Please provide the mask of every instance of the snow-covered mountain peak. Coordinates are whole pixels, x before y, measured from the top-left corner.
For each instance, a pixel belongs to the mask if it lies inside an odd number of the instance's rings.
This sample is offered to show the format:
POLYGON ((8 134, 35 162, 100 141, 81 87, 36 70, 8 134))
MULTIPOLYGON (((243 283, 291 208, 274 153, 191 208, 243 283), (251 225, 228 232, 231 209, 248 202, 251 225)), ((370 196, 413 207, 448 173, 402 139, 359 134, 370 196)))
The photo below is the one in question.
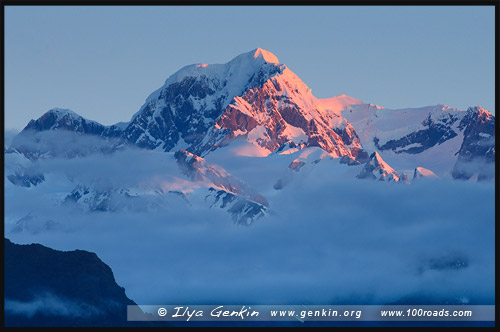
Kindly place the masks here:
POLYGON ((469 106, 468 110, 480 112, 485 112, 485 111, 489 113, 489 112, 482 107, 483 106, 477 105, 476 106, 470 107, 469 106))
POLYGON ((413 180, 414 179, 416 179, 427 178, 435 179, 439 178, 435 173, 428 169, 421 167, 416 167, 414 170, 413 180))
MULTIPOLYGON (((36 120, 32 120, 21 134, 31 146, 37 146, 37 151, 32 151, 18 139, 13 149, 34 160, 42 155, 53 156, 57 142, 37 144, 39 137, 30 137, 25 134, 56 130, 63 130, 79 134, 88 134, 103 139, 86 150, 101 151, 102 142, 113 141, 111 151, 127 145, 164 152, 184 150, 195 155, 185 157, 189 161, 204 164, 194 156, 204 157, 218 149, 225 148, 236 156, 253 156, 264 157, 274 153, 287 154, 309 147, 319 147, 334 158, 342 158, 342 163, 353 165, 369 162, 369 151, 380 151, 372 158, 370 167, 384 166, 381 155, 398 168, 409 170, 418 165, 433 169, 441 176, 455 164, 457 151, 474 156, 494 155, 494 116, 480 106, 471 107, 466 112, 441 104, 417 108, 389 109, 342 94, 329 98, 316 98, 307 85, 272 53, 260 48, 241 54, 224 64, 201 63, 185 66, 167 79, 164 85, 149 96, 146 102, 130 121, 106 126, 85 119, 70 110, 55 108, 36 120), (446 154, 451 165, 439 165, 440 158, 427 156, 418 162, 400 165, 396 157, 420 158, 422 152, 437 150, 446 154), (460 146, 465 136, 468 144, 460 146)), ((47 132, 47 138, 56 137, 47 132)))
POLYGON ((482 107, 482 106, 478 105, 476 106, 467 108, 467 112, 472 113, 477 113, 478 116, 487 121, 492 115, 492 113, 482 107))
POLYGON ((86 119, 72 110, 59 108, 53 108, 45 113, 36 120, 32 119, 20 133, 14 137, 6 153, 22 153, 27 159, 35 160, 42 158, 60 157, 71 158, 92 154, 97 152, 108 153, 114 151, 118 144, 122 132, 120 127, 113 125, 109 126, 105 126, 95 121, 86 119))
POLYGON ((265 61, 269 63, 279 64, 279 61, 277 57, 272 53, 268 51, 261 48, 258 48, 254 50, 249 53, 253 53, 253 57, 256 59, 261 58, 265 61))
POLYGON ((75 112, 69 109, 59 108, 53 108, 46 112, 46 114, 55 114, 57 117, 59 119, 65 116, 69 116, 73 118, 81 118, 81 116, 75 112))
POLYGON ((247 184, 238 178, 232 175, 221 167, 215 164, 208 163, 205 159, 187 151, 182 149, 181 149, 173 154, 182 172, 191 179, 195 181, 199 181, 211 184, 212 188, 243 197, 252 201, 268 207, 269 204, 266 198, 257 192, 247 184))
POLYGON ((271 67, 280 66, 278 59, 274 54, 260 48, 258 48, 249 52, 241 54, 224 64, 212 64, 200 63, 186 66, 182 68, 167 79, 164 86, 167 86, 176 82, 180 82, 187 77, 198 77, 205 76, 210 79, 215 78, 221 80, 226 80, 230 83, 234 84, 243 81, 245 81, 240 83, 247 83, 249 78, 260 70, 266 64, 271 65, 271 67))
POLYGON ((323 110, 329 113, 340 115, 340 111, 344 110, 348 108, 352 105, 356 105, 365 104, 362 100, 348 96, 344 94, 341 94, 331 98, 317 99, 318 107, 320 111, 323 110))
POLYGON ((380 168, 387 171, 388 172, 392 173, 395 172, 393 168, 390 166, 384 161, 379 153, 375 151, 370 157, 370 161, 378 168, 380 168))
POLYGON ((257 48, 245 53, 240 54, 227 63, 233 65, 249 65, 253 67, 259 67, 265 64, 271 64, 277 66, 281 65, 277 57, 272 53, 268 51, 261 48, 257 48))
MULTIPOLYGON (((479 106, 468 107, 467 111, 463 112, 463 116, 460 123, 459 128, 463 129, 467 127, 472 126, 472 124, 479 125, 481 126, 485 124, 492 123, 493 125, 491 129, 493 129, 494 125, 494 115, 490 112, 482 107, 478 105, 479 106)), ((480 132, 485 130, 488 131, 486 128, 481 128, 480 132)))
POLYGON ((360 179, 376 179, 382 181, 393 182, 399 182, 401 177, 398 173, 383 160, 379 153, 375 151, 375 152, 370 155, 370 158, 360 173, 357 177, 360 179))
POLYGON ((60 129, 83 132, 85 127, 91 126, 94 127, 104 127, 95 121, 86 119, 72 110, 60 108, 52 108, 36 120, 31 120, 23 130, 34 130, 39 131, 60 129))
POLYGON ((50 118, 51 120, 55 122, 59 122, 63 118, 69 121, 79 121, 83 119, 83 120, 90 121, 82 117, 82 116, 75 112, 69 109, 59 108, 52 108, 42 115, 37 121, 43 121, 50 118))
POLYGON ((277 57, 265 50, 258 48, 249 52, 241 54, 224 64, 211 64, 201 63, 189 65, 182 68, 167 78, 164 85, 149 95, 145 103, 138 112, 133 115, 131 122, 147 108, 160 102, 171 94, 168 89, 177 91, 177 94, 182 91, 186 96, 190 95, 197 100, 189 101, 195 104, 206 105, 207 108, 225 108, 235 97, 240 95, 249 89, 259 85, 278 73, 282 73, 286 66, 279 64, 277 57))
POLYGON ((294 143, 322 147, 334 157, 348 156, 351 160, 363 154, 363 160, 368 158, 368 154, 362 151, 357 135, 352 127, 339 112, 353 105, 362 104, 363 101, 344 95, 323 99, 316 98, 309 87, 292 71, 286 66, 280 63, 275 55, 260 48, 237 56, 225 64, 201 64, 186 66, 168 78, 163 87, 152 93, 124 131, 125 140, 141 147, 170 151, 182 148, 203 157, 211 151, 227 145, 239 137, 245 139, 267 155, 286 144, 294 143))
POLYGON ((370 159, 372 159, 377 166, 381 165, 385 165, 386 164, 378 152, 374 152, 370 157, 370 159))

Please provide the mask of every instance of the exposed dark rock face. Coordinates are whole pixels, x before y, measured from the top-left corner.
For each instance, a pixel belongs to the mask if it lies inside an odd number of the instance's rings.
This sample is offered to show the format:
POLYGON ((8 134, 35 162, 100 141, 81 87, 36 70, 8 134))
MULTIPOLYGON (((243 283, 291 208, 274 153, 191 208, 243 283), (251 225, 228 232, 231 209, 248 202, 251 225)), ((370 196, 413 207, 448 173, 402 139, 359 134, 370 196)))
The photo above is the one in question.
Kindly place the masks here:
MULTIPOLYGON (((360 163, 366 163, 369 159, 369 155, 367 151, 362 148, 359 138, 354 128, 350 123, 345 120, 345 125, 337 128, 332 128, 342 139, 345 145, 349 147, 351 158, 360 163)), ((348 157, 348 155, 344 155, 343 157, 348 157)))
POLYGON ((79 203, 83 203, 89 211, 115 211, 116 209, 113 203, 112 196, 114 194, 114 190, 111 188, 104 189, 106 188, 91 188, 87 186, 81 186, 79 185, 68 194, 65 198, 63 202, 64 204, 79 203))
POLYGON ((365 165, 357 177, 359 179, 367 179, 383 181, 390 182, 400 182, 400 177, 388 164, 384 162, 380 155, 375 151, 370 157, 369 161, 365 165))
POLYGON ((236 137, 236 133, 242 133, 247 137, 250 132, 258 126, 265 128, 265 133, 257 139, 256 143, 272 152, 283 148, 285 144, 294 144, 298 146, 302 144, 291 142, 289 131, 290 126, 298 128, 304 132, 306 139, 303 143, 303 147, 320 147, 329 153, 340 157, 346 155, 353 159, 358 159, 364 161, 368 160, 368 155, 361 145, 354 129, 346 120, 342 126, 332 128, 328 120, 317 109, 305 109, 294 102, 293 93, 283 94, 283 91, 290 91, 287 81, 277 75, 264 83, 262 87, 256 87, 243 94, 238 101, 238 105, 230 105, 216 122, 214 129, 209 134, 209 142, 213 142, 223 135, 225 139, 211 147, 207 145, 201 148, 202 153, 209 148, 213 149, 227 144, 228 140, 236 137), (238 109, 245 108, 245 114, 238 109))
POLYGON ((269 204, 266 198, 258 193, 245 183, 238 178, 234 177, 218 166, 209 164, 202 158, 184 150, 179 150, 174 155, 183 173, 193 180, 197 181, 210 180, 217 188, 209 187, 209 193, 205 198, 210 207, 215 207, 225 209, 231 216, 235 223, 245 225, 249 225, 267 213, 269 204))
POLYGON ((145 105, 142 110, 131 122, 124 132, 125 137, 127 141, 142 148, 153 149, 160 147, 163 151, 170 151, 182 137, 187 144, 194 144, 203 138, 204 134, 213 123, 220 112, 216 105, 202 105, 199 110, 194 107, 195 100, 214 94, 215 91, 211 89, 206 76, 198 79, 189 77, 180 82, 172 84, 164 89, 157 98, 145 105), (204 119, 211 119, 207 123, 204 119))
POLYGON ((242 225, 250 225, 258 219, 267 213, 267 207, 261 204, 246 199, 223 190, 218 190, 214 188, 209 188, 209 195, 206 196, 205 200, 211 204, 210 207, 217 207, 227 210, 235 223, 242 225))
POLYGON ((494 179, 495 175, 495 118, 490 112, 486 111, 480 107, 475 107, 467 109, 467 114, 460 123, 459 127, 464 130, 464 139, 458 154, 458 158, 453 170, 452 175, 455 179, 469 180, 474 174, 478 173, 478 181, 494 179))
POLYGON ((53 109, 49 111, 36 120, 31 120, 23 130, 30 131, 28 130, 36 131, 59 130, 65 130, 85 134, 95 135, 99 136, 105 131, 106 127, 96 122, 87 120, 73 112, 68 110, 53 109))
POLYGON ((220 167, 208 163, 202 158, 187 151, 181 149, 174 154, 178 164, 184 174, 194 180, 199 181, 206 179, 210 180, 216 186, 228 192, 242 197, 255 202, 266 207, 269 206, 267 199, 258 193, 243 181, 233 176, 220 167))
POLYGON ((249 132, 255 128, 259 124, 256 120, 250 116, 241 112, 241 111, 234 107, 230 106, 225 113, 221 116, 217 122, 217 125, 223 128, 229 129, 233 131, 240 130, 245 132, 249 132))
POLYGON ((401 153, 418 154, 438 144, 439 145, 452 138, 457 136, 457 132, 451 127, 459 120, 458 116, 449 113, 445 113, 437 119, 433 119, 430 114, 422 123, 424 129, 413 132, 401 138, 394 140, 390 140, 380 146, 379 141, 375 136, 374 143, 378 150, 382 151, 387 150, 391 150, 397 153, 401 153))
POLYGON ((305 162, 301 160, 294 160, 289 166, 289 168, 295 171, 299 171, 305 164, 305 162))
MULTIPOLYGON (((182 139, 185 143, 188 151, 201 155, 216 143, 215 141, 207 142, 203 140, 208 132, 225 111, 229 111, 224 121, 240 127, 245 120, 245 116, 238 112, 231 113, 228 106, 233 98, 228 91, 231 87, 231 74, 225 74, 228 76, 212 75, 188 76, 177 82, 165 85, 154 98, 149 99, 138 114, 132 120, 124 132, 124 136, 127 141, 140 147, 151 149, 160 148, 165 151, 170 151, 182 139)), ((281 71, 281 67, 273 64, 263 63, 248 80, 240 93, 257 86, 261 86, 267 80, 281 71)), ((238 68, 234 69, 235 64, 227 63, 229 69, 238 72, 238 68)))
POLYGON ((126 296, 124 288, 116 284, 112 270, 93 253, 81 250, 65 252, 54 250, 38 244, 22 245, 15 244, 5 238, 4 251, 5 285, 4 289, 5 309, 5 326, 123 326, 132 325, 127 322, 127 306, 136 304, 126 296))
MULTIPOLYGON (((308 92, 293 87, 295 78, 285 73, 286 66, 276 63, 238 62, 236 58, 225 65, 225 73, 200 74, 197 69, 190 66, 184 69, 194 71, 185 77, 168 79, 164 86, 152 95, 123 132, 124 139, 131 144, 144 148, 168 151, 181 147, 192 153, 202 156, 218 148, 225 146, 235 138, 242 135, 246 137, 258 126, 262 126, 265 132, 256 139, 256 143, 272 152, 291 140, 289 127, 301 128, 306 137, 305 146, 316 146, 324 148, 328 152, 339 156, 348 155, 352 158, 364 162, 368 159, 368 155, 363 149, 353 127, 346 120, 343 126, 331 128, 328 119, 313 106, 303 107, 295 102, 308 92), (234 80, 232 73, 242 71, 243 64, 253 67, 253 72, 245 84, 234 80)), ((246 53, 243 57, 250 57, 246 53)))
MULTIPOLYGON (((349 166, 353 166, 361 164, 361 162, 357 160, 347 156, 344 156, 340 158, 340 163, 343 164, 347 164, 349 166)), ((368 160, 364 161, 367 162, 368 160)))
MULTIPOLYGON (((333 157, 341 158, 342 163, 354 165, 369 162, 369 156, 358 135, 362 133, 364 143, 370 145, 369 149, 416 155, 450 141, 458 148, 458 138, 464 137, 452 175, 457 179, 469 179, 476 173, 480 181, 494 178, 494 116, 479 107, 471 108, 466 112, 440 105, 418 109, 407 109, 398 114, 393 112, 398 136, 377 134, 377 126, 386 127, 385 119, 377 122, 378 114, 385 110, 375 105, 350 100, 338 107, 313 97, 309 89, 295 74, 268 52, 258 49, 239 56, 224 65, 193 65, 185 67, 170 77, 161 88, 152 93, 130 122, 107 126, 85 119, 70 110, 52 109, 36 120, 30 121, 24 130, 16 136, 6 153, 19 152, 31 160, 54 157, 72 158, 97 153, 109 154, 128 145, 146 149, 156 149, 164 151, 175 151, 181 148, 202 157, 219 148, 226 146, 239 136, 272 153, 288 147, 298 149, 309 147, 320 147, 333 157), (407 112, 417 112, 418 117, 404 116, 407 112), (422 122, 411 132, 404 128, 415 127, 415 122, 422 122)), ((21 186, 31 186, 41 182, 41 177, 30 178, 21 174, 9 174, 11 182, 21 186)), ((390 128, 392 118, 387 119, 390 128)))
MULTIPOLYGON (((72 205, 77 208, 86 212, 108 212, 125 211, 146 212, 154 210, 158 208, 163 204, 160 196, 154 197, 159 199, 149 199, 135 193, 131 194, 130 188, 107 186, 103 184, 93 184, 91 185, 77 185, 64 199, 62 203, 67 206, 72 205)), ((156 194, 164 194, 161 191, 156 194)))
POLYGON ((36 120, 31 120, 28 124, 19 134, 15 136, 11 144, 5 153, 20 153, 30 160, 36 160, 39 158, 60 157, 69 158, 84 156, 94 153, 110 153, 116 150, 121 143, 122 130, 116 126, 104 126, 94 121, 88 120, 69 110, 56 109, 52 109, 36 120))
MULTIPOLYGON (((176 159, 179 166, 183 173, 187 176, 193 180, 198 181, 203 180, 207 169, 205 159, 198 156, 185 150, 182 149, 174 153, 174 158, 176 159)), ((217 170, 212 168, 209 173, 215 177, 219 176, 223 176, 225 174, 221 174, 217 170)), ((237 188, 228 187, 229 190, 237 188)))
POLYGON ((43 174, 31 174, 33 173, 26 171, 28 170, 20 170, 18 171, 17 171, 13 174, 8 175, 7 178, 10 182, 16 185, 24 187, 28 187, 35 186, 45 181, 45 178, 43 174))

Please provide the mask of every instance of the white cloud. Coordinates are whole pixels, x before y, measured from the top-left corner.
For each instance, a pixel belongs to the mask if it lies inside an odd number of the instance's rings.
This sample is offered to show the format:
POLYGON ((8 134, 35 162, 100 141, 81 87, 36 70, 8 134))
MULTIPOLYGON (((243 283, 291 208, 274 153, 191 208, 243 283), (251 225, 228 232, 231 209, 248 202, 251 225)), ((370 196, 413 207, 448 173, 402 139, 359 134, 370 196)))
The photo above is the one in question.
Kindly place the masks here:
MULTIPOLYGON (((113 270, 118 284, 126 288, 127 295, 138 304, 213 304, 217 303, 256 304, 390 303, 413 297, 425 301, 440 301, 467 298, 471 303, 494 304, 494 185, 442 180, 437 182, 407 185, 348 180, 311 173, 303 177, 295 177, 291 183, 270 199, 272 213, 249 227, 235 226, 226 212, 193 205, 170 205, 155 212, 80 213, 51 205, 42 185, 39 192, 15 188, 6 192, 6 217, 34 210, 50 219, 70 226, 63 230, 34 234, 6 234, 15 242, 27 243, 36 242, 61 250, 82 249, 96 252, 113 270), (467 266, 455 268, 464 260, 467 266)), ((127 175, 139 178, 158 175, 162 164, 150 163, 147 157, 132 159, 124 157, 106 165, 96 160, 72 161, 68 164, 53 162, 53 170, 71 164, 75 173, 82 177, 86 167, 94 167, 104 177, 113 175, 113 181, 127 181, 127 175)))

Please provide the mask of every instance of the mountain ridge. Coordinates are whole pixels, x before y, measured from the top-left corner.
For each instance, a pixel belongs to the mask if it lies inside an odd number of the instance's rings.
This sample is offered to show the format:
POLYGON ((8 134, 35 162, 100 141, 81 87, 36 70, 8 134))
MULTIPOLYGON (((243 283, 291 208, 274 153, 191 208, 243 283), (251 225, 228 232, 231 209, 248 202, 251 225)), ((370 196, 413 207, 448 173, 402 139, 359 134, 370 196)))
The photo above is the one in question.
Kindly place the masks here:
POLYGON ((494 115, 479 106, 464 111, 441 104, 426 107, 392 110, 341 94, 331 98, 317 99, 306 84, 271 52, 257 48, 240 55, 224 64, 195 64, 186 66, 169 76, 161 87, 149 95, 143 105, 130 121, 108 126, 84 118, 70 110, 53 108, 36 120, 32 120, 14 139, 7 152, 18 152, 31 159, 56 155, 49 150, 60 144, 53 140, 30 149, 29 145, 35 140, 39 142, 40 138, 32 139, 30 134, 63 130, 90 137, 99 137, 106 141, 103 146, 93 142, 83 151, 63 153, 68 157, 84 155, 92 152, 112 151, 128 145, 144 149, 175 152, 181 149, 202 157, 242 139, 255 147, 255 156, 265 156, 277 151, 318 147, 324 150, 334 158, 341 158, 346 165, 365 164, 373 152, 379 152, 392 163, 397 159, 392 155, 401 155, 405 159, 418 158, 447 145, 446 157, 456 165, 445 170, 436 170, 433 161, 423 164, 418 160, 406 169, 424 166, 434 171, 447 172, 455 178, 468 179, 477 173, 477 166, 471 171, 469 165, 479 161, 487 163, 488 174, 482 173, 480 179, 492 179, 491 164, 494 160, 494 115), (474 148, 479 144, 487 148, 474 148))

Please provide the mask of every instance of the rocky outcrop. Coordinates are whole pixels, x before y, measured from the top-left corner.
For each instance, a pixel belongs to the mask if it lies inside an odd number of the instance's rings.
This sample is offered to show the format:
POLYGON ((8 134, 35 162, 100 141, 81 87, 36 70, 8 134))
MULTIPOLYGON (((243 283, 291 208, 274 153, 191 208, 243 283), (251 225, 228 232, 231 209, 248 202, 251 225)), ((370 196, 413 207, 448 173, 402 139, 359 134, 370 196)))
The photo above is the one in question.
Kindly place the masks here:
POLYGON ((174 154, 174 156, 180 168, 184 174, 193 180, 198 181, 209 180, 213 185, 222 190, 258 203, 267 207, 269 204, 266 198, 258 193, 247 184, 241 180, 233 176, 222 168, 216 165, 211 164, 205 161, 205 159, 181 149, 174 154))
POLYGON ((54 250, 39 244, 21 245, 15 244, 4 238, 4 276, 5 326, 108 326, 126 326, 131 325, 127 320, 127 306, 136 304, 126 296, 125 289, 116 284, 112 270, 93 253, 82 250, 78 250, 65 252, 54 250))
POLYGON ((373 152, 369 160, 365 165, 361 171, 357 176, 358 179, 367 179, 383 181, 388 182, 400 182, 400 177, 395 170, 390 167, 381 157, 377 152, 373 152))
MULTIPOLYGON (((300 78, 268 51, 257 49, 238 56, 225 64, 215 65, 199 64, 186 66, 169 77, 161 88, 152 93, 130 122, 107 126, 88 120, 69 110, 53 109, 29 123, 23 131, 16 136, 6 153, 18 152, 31 160, 54 157, 72 158, 97 153, 111 153, 128 145, 146 149, 169 151, 184 150, 201 157, 230 144, 235 140, 245 140, 258 148, 258 155, 266 155, 289 148, 299 150, 317 146, 346 165, 357 165, 368 162, 369 156, 365 149, 382 152, 387 151, 402 156, 409 155, 419 165, 434 169, 444 163, 429 161, 427 154, 433 156, 445 154, 447 159, 446 170, 434 170, 440 175, 452 173, 455 179, 469 179, 476 175, 479 180, 494 179, 494 116, 480 107, 471 108, 466 112, 443 105, 397 110, 391 110, 343 95, 319 100, 300 78)), ((21 174, 8 174, 10 182, 22 186, 33 186, 43 181, 41 177, 31 177, 21 174)))
POLYGON ((391 150, 397 153, 401 153, 418 154, 432 147, 443 143, 448 140, 457 136, 457 132, 452 126, 459 121, 459 117, 455 114, 449 113, 445 113, 436 119, 434 119, 430 113, 422 123, 423 128, 418 130, 398 139, 392 139, 380 145, 378 138, 374 136, 374 143, 378 150, 382 151, 387 150, 391 150))
POLYGON ((7 178, 10 182, 16 185, 23 187, 30 187, 35 186, 45 181, 45 176, 42 174, 32 173, 27 170, 22 169, 17 171, 12 174, 8 175, 7 178))
POLYGON ((464 139, 458 154, 458 158, 453 170, 452 175, 455 179, 468 180, 476 173, 478 181, 494 179, 495 175, 495 117, 489 112, 478 106, 467 110, 467 114, 460 123, 460 128, 464 130, 464 139))
POLYGON ((417 167, 414 169, 413 180, 423 179, 421 178, 432 179, 437 179, 439 178, 435 173, 428 169, 421 167, 417 167))
POLYGON ((122 132, 120 128, 116 126, 104 126, 94 121, 88 120, 70 110, 55 108, 47 112, 36 120, 31 120, 28 124, 19 134, 15 136, 10 146, 5 153, 19 153, 31 160, 36 160, 40 158, 62 157, 67 158, 81 157, 94 153, 110 153, 116 150, 121 141, 122 132))
POLYGON ((250 225, 267 213, 268 208, 262 204, 243 198, 245 197, 238 196, 226 191, 213 188, 209 188, 209 194, 204 198, 211 208, 219 208, 227 210, 236 224, 244 225, 246 226, 250 225))

